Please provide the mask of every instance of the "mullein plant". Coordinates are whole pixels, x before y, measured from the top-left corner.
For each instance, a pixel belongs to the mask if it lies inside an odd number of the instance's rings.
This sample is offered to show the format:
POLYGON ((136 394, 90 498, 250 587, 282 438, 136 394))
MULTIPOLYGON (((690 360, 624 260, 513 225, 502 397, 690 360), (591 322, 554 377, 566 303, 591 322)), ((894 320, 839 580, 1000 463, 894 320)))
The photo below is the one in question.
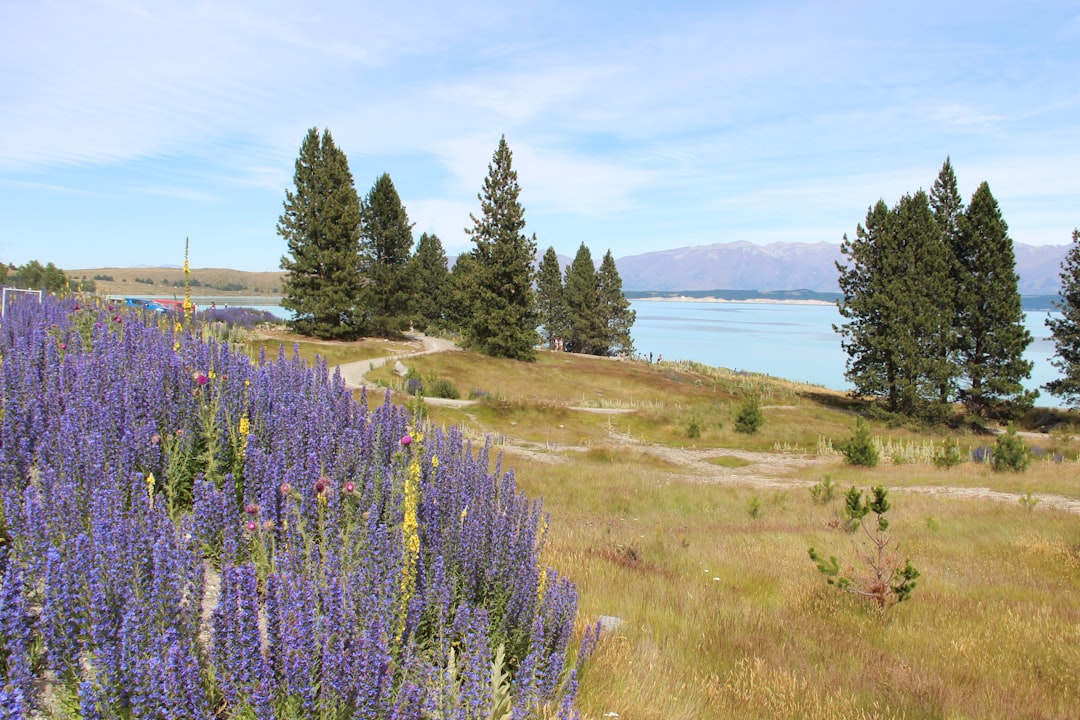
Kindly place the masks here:
POLYGON ((106 306, 77 306, 74 299, 46 298, 45 303, 15 303, 0 325, 0 717, 29 717, 58 702, 80 717, 329 718, 490 718, 571 717, 580 666, 599 636, 591 627, 571 662, 577 600, 573 584, 540 563, 548 521, 541 507, 517 490, 512 472, 490 468, 489 447, 473 449, 457 429, 433 430, 388 401, 370 411, 323 362, 310 367, 293 352, 251 361, 221 343, 206 340, 197 326, 175 326, 106 306))

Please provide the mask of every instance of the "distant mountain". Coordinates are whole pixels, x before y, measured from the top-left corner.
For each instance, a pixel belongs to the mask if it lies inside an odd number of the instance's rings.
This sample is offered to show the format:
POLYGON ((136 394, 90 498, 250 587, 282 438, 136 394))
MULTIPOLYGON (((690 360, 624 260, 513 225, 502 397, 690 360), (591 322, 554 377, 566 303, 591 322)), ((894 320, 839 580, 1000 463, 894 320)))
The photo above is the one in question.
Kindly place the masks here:
MULTIPOLYGON (((625 291, 713 290, 717 289, 738 290, 785 291, 802 289, 833 294, 839 291, 835 262, 843 259, 838 243, 776 243, 761 245, 745 242, 731 242, 659 251, 620 258, 616 263, 625 291)), ((1069 246, 1034 246, 1017 243, 1014 247, 1021 295, 1057 294, 1060 266, 1069 246)))

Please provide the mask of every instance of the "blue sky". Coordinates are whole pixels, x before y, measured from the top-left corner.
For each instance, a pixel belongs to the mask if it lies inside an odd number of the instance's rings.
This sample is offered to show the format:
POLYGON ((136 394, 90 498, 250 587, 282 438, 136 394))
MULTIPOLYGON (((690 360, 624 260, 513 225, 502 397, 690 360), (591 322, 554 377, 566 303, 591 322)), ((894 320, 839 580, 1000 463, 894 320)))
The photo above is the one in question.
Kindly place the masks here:
POLYGON ((965 199, 985 179, 998 199, 1015 242, 1064 245, 1080 222, 1080 6, 1071 2, 671 2, 410 2, 83 0, 0 0, 0 262, 52 261, 62 268, 181 264, 186 237, 190 237, 192 266, 276 271, 286 246, 275 230, 301 141, 309 127, 328 128, 347 157, 361 196, 382 172, 390 173, 416 230, 438 233, 449 255, 469 248, 466 228, 499 136, 505 134, 519 175, 527 226, 540 245, 571 256, 583 241, 597 257, 609 248, 616 257, 715 242, 837 242, 864 219, 868 205, 931 185, 946 156, 951 156, 965 199))

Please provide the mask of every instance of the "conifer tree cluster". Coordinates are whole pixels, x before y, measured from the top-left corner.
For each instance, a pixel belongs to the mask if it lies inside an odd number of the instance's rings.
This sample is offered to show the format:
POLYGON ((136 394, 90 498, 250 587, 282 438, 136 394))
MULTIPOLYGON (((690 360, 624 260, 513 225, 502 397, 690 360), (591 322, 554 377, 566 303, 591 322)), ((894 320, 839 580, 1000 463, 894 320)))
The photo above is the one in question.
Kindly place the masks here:
POLYGON ((554 248, 549 248, 540 263, 538 271, 537 288, 544 342, 550 347, 559 347, 567 351, 596 355, 632 354, 634 348, 630 332, 636 316, 622 290, 622 283, 610 249, 606 252, 597 270, 589 248, 582 242, 572 263, 567 267, 564 281, 554 248))
POLYGON ((488 355, 524 360, 534 359, 542 324, 546 339, 567 338, 566 350, 595 354, 633 351, 630 332, 634 319, 610 250, 597 271, 584 244, 564 280, 553 248, 536 269, 536 238, 525 234, 524 209, 519 200, 520 188, 507 139, 501 138, 478 197, 482 206, 467 230, 475 247, 458 256, 452 271, 438 236, 422 233, 413 251, 412 225, 389 174, 381 174, 365 197, 358 197, 345 155, 334 143, 329 131, 312 128, 305 137, 295 169, 295 190, 288 190, 277 232, 287 241, 289 253, 280 263, 287 272, 281 305, 295 313, 290 325, 300 333, 324 338, 347 339, 363 334, 393 335, 406 329, 442 328, 460 332, 464 346, 488 355))
POLYGON ((838 305, 844 321, 837 329, 848 357, 846 375, 858 396, 883 398, 890 411, 936 419, 943 417, 951 402, 962 402, 969 411, 983 417, 1007 417, 1030 407, 1038 393, 1023 390, 1021 382, 1030 376, 1032 364, 1021 356, 1033 338, 1024 327, 1012 241, 1000 209, 986 182, 981 184, 965 208, 960 198, 951 162, 947 158, 929 195, 922 191, 903 197, 891 208, 882 200, 868 210, 865 225, 858 225, 854 239, 845 235, 841 249, 848 262, 837 262, 842 298, 838 305))
POLYGON ((284 211, 279 219, 278 232, 286 241, 289 253, 281 259, 281 267, 288 272, 284 281, 282 306, 294 312, 290 325, 301 334, 330 339, 351 339, 363 334, 392 335, 413 326, 423 329, 441 323, 448 279, 447 259, 437 235, 423 234, 413 253, 412 224, 388 173, 381 174, 363 199, 357 194, 345 154, 335 144, 329 130, 310 129, 302 143, 294 174, 295 190, 287 190, 284 211))

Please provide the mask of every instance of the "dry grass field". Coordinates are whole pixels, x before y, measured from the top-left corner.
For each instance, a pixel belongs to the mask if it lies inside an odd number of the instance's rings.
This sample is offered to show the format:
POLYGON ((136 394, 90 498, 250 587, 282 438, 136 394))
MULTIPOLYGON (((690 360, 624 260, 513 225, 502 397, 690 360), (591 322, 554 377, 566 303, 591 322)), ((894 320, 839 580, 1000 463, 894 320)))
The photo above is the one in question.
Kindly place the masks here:
MULTIPOLYGON (((585 719, 654 720, 940 718, 1075 719, 1080 698, 1080 417, 1059 411, 1056 430, 1023 438, 1041 454, 1026 473, 1003 473, 970 461, 945 470, 930 461, 946 441, 956 440, 964 452, 993 443, 993 436, 972 431, 868 422, 884 456, 879 468, 849 467, 835 448, 852 433, 859 407, 843 395, 687 363, 647 364, 543 352, 536 363, 495 360, 463 352, 448 352, 401 360, 420 379, 450 382, 468 402, 425 407, 430 423, 460 426, 477 447, 487 442, 524 493, 542 500, 550 517, 545 559, 579 586, 579 630, 604 615, 622 623, 605 634, 582 679, 578 705, 585 719), (862 538, 841 528, 842 493, 881 484, 889 490, 892 548, 922 572, 911 598, 880 615, 872 603, 829 585, 807 556, 811 545, 859 571, 862 538), (761 396, 766 423, 756 436, 734 432, 734 413, 747 392, 761 396), (832 499, 820 501, 809 490, 828 478, 837 488, 832 499)), ((321 354, 333 363, 367 362, 376 353, 407 353, 418 345, 301 343, 306 358, 321 354)), ((368 401, 377 404, 392 387, 394 402, 415 404, 390 364, 367 371, 368 401)))

